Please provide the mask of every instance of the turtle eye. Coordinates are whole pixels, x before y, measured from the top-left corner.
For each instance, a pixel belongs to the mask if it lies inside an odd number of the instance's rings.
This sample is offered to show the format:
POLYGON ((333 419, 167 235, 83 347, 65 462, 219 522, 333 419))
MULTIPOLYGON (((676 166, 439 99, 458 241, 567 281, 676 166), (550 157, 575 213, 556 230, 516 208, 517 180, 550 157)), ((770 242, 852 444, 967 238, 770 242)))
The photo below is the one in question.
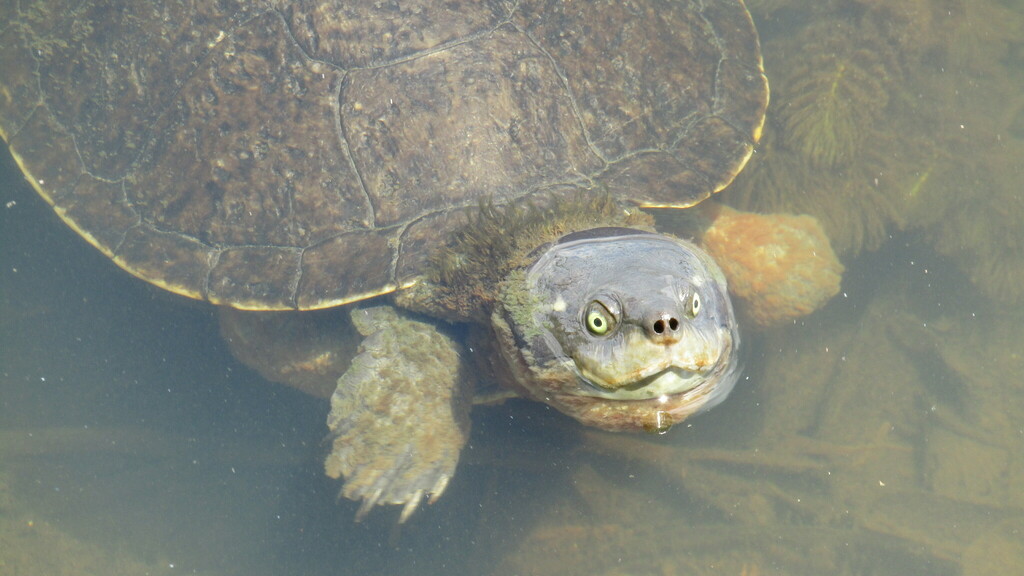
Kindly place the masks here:
POLYGON ((691 318, 695 317, 699 314, 701 307, 701 301, 698 293, 694 292, 690 300, 688 309, 688 313, 691 318))
POLYGON ((593 335, 602 336, 614 329, 616 322, 614 315, 608 309, 605 305, 598 301, 593 301, 586 308, 584 314, 584 320, 588 331, 593 335))

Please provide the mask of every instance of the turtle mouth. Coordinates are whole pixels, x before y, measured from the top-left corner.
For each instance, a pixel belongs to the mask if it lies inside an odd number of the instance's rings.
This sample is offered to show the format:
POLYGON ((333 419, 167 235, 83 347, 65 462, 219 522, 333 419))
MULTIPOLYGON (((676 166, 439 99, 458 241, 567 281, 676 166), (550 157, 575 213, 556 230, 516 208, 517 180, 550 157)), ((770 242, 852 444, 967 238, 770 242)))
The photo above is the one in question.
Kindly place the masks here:
POLYGON ((579 379, 587 385, 587 395, 612 400, 646 400, 665 397, 689 392, 707 382, 709 378, 707 371, 697 371, 684 369, 676 366, 669 366, 646 376, 642 376, 630 382, 613 386, 607 386, 581 375, 579 379))

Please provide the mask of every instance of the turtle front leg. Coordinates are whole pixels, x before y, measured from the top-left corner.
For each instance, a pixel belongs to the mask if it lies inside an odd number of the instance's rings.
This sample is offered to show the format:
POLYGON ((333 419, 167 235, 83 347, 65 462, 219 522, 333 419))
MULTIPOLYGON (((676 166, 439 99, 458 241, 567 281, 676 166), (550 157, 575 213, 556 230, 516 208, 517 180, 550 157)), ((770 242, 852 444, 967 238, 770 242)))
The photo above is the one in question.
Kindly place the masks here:
POLYGON ((328 425, 333 444, 325 463, 326 474, 333 478, 345 477, 342 493, 346 498, 363 501, 356 517, 360 520, 376 504, 398 504, 404 506, 399 521, 404 522, 415 510, 425 495, 431 504, 442 494, 457 465, 459 454, 468 437, 472 386, 460 360, 460 345, 434 323, 386 305, 354 309, 351 314, 354 325, 365 337, 351 365, 340 379, 332 397, 328 425))

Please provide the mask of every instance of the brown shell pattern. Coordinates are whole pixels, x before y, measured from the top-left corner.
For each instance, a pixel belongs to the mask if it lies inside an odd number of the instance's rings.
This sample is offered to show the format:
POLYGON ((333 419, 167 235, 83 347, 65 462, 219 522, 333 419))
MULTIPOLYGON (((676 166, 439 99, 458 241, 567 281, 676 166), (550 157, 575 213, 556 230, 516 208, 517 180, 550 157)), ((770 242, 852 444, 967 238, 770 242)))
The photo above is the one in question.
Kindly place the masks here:
POLYGON ((333 306, 392 291, 415 282, 433 246, 484 199, 497 204, 524 201, 556 189, 609 190, 623 201, 640 206, 691 206, 727 185, 744 164, 760 132, 768 97, 757 38, 748 13, 740 1, 550 2, 459 1, 355 2, 297 0, 165 2, 153 0, 52 0, 6 4, 0 37, 0 133, 34 186, 68 224, 129 272, 179 294, 246 309, 312 309, 333 306))

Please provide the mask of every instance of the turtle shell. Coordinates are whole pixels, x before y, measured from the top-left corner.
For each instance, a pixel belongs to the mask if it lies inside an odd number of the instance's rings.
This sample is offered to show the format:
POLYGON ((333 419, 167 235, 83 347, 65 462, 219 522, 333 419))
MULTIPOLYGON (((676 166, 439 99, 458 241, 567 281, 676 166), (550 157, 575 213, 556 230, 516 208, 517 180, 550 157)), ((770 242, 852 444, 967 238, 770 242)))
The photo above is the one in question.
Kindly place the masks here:
POLYGON ((347 303, 409 286, 420 276, 431 251, 483 201, 497 205, 541 199, 563 190, 601 191, 642 207, 687 207, 725 187, 745 164, 760 133, 768 96, 755 29, 741 1, 542 2, 432 1, 385 2, 208 0, 178 4, 149 0, 55 0, 12 5, 0 31, 0 131, 27 177, 65 222, 130 273, 179 294, 245 309, 316 309, 347 303))

